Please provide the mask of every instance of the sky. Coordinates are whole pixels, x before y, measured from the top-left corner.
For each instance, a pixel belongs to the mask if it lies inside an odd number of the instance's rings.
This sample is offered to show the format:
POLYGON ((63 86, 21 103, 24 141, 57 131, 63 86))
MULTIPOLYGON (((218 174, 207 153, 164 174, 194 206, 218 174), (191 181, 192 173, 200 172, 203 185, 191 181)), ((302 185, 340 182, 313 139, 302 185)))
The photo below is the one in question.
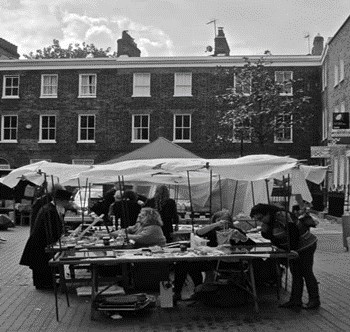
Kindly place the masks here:
POLYGON ((206 52, 207 46, 214 46, 215 28, 222 26, 231 51, 229 55, 257 55, 269 50, 273 55, 286 54, 308 54, 312 47, 314 37, 318 34, 324 37, 325 42, 335 34, 350 14, 350 0, 0 0, 0 37, 18 46, 18 52, 21 56, 52 45, 54 39, 58 39, 62 47, 66 47, 71 43, 92 43, 98 48, 106 49, 110 47, 112 51, 117 51, 117 41, 125 29, 133 37, 143 57, 172 56, 206 56, 213 53, 206 52), (215 23, 206 24, 215 19, 215 23))

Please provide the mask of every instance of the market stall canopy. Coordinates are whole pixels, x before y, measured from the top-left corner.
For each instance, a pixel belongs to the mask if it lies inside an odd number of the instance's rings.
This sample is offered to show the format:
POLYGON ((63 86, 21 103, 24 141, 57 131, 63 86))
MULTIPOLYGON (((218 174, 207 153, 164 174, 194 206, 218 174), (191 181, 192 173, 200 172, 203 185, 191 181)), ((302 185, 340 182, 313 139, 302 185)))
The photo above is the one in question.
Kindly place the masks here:
POLYGON ((174 143, 168 140, 163 137, 159 137, 154 141, 129 153, 123 155, 112 159, 101 164, 113 164, 119 162, 130 160, 138 160, 166 158, 200 158, 193 153, 174 143))
POLYGON ((23 180, 27 180, 37 185, 41 185, 44 181, 46 177, 49 182, 50 180, 50 176, 54 177, 54 181, 57 182, 63 183, 69 178, 80 173, 81 172, 90 168, 92 166, 86 165, 79 165, 60 163, 51 162, 45 161, 39 161, 41 162, 34 163, 17 168, 10 172, 9 174, 2 178, 2 183, 7 186, 11 188, 15 187, 19 181, 23 180))
POLYGON ((83 183, 87 182, 95 184, 114 183, 118 182, 118 177, 130 177, 142 179, 148 177, 148 178, 157 173, 168 173, 172 178, 177 176, 176 172, 195 170, 206 166, 206 163, 204 159, 176 158, 159 158, 161 159, 128 160, 111 164, 103 164, 95 165, 90 168, 72 176, 64 181, 60 181, 64 185, 77 186, 78 182, 83 183))

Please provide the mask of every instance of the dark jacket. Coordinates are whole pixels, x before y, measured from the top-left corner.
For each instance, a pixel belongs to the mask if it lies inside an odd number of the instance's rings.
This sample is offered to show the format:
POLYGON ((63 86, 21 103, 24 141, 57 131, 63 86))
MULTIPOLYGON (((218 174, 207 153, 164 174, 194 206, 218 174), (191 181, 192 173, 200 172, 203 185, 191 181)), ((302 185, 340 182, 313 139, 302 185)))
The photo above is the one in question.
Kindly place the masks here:
POLYGON ((139 212, 140 214, 141 207, 138 203, 130 200, 122 200, 116 202, 112 204, 111 209, 112 207, 112 214, 116 216, 116 220, 117 222, 120 217, 121 221, 121 227, 124 228, 135 225, 139 212))
POLYGON ((34 223, 33 230, 25 246, 20 262, 21 265, 25 265, 31 268, 40 268, 43 264, 46 265, 51 258, 51 254, 45 252, 45 248, 50 244, 56 243, 63 233, 63 222, 58 213, 55 206, 51 203, 48 203, 41 208, 34 223))

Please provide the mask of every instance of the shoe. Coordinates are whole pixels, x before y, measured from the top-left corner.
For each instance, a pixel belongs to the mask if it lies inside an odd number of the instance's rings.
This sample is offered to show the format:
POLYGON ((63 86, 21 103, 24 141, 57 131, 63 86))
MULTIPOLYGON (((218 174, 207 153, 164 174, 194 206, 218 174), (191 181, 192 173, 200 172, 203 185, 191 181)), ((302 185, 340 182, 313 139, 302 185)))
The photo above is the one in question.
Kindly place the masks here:
POLYGON ((312 300, 307 303, 308 304, 303 305, 303 309, 310 310, 316 309, 320 307, 321 304, 319 300, 312 300))
POLYGON ((300 303, 296 303, 292 301, 288 301, 279 305, 280 308, 301 308, 302 306, 302 304, 300 303))

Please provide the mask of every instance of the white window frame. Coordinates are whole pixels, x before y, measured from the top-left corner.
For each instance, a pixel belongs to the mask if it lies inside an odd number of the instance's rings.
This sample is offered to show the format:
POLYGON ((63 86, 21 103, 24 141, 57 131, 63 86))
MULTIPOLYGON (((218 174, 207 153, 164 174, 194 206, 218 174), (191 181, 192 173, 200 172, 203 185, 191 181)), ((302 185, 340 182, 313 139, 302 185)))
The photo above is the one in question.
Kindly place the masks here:
POLYGON ((42 74, 41 77, 41 93, 40 98, 57 98, 58 84, 58 75, 56 74, 42 74), (49 92, 46 91, 48 90, 49 92))
POLYGON ((20 78, 20 76, 18 75, 4 75, 3 78, 3 87, 2 98, 5 99, 19 99, 20 78), (19 84, 15 85, 14 86, 13 79, 17 79, 19 84), (6 92, 7 89, 10 89, 11 92, 12 93, 7 95, 6 92), (11 83, 9 84, 7 84, 7 79, 11 79, 11 83), (15 91, 13 90, 17 89, 17 94, 14 94, 15 91))
POLYGON ((339 83, 339 68, 337 64, 335 64, 334 69, 334 87, 336 87, 339 83))
POLYGON ((191 136, 192 132, 191 128, 192 120, 192 115, 190 114, 174 114, 173 121, 173 126, 174 130, 173 133, 173 140, 174 142, 191 143, 191 136), (189 117, 189 124, 188 126, 184 126, 184 121, 185 117, 189 117), (178 117, 182 117, 181 121, 182 125, 181 126, 177 126, 177 119, 178 117), (181 138, 177 138, 177 134, 179 130, 181 133, 181 138), (184 136, 185 131, 188 131, 188 138, 184 138, 185 134, 184 136))
MULTIPOLYGON (((95 143, 96 127, 96 115, 94 114, 79 114, 78 117, 78 139, 77 143, 95 143), (87 126, 83 128, 82 125, 82 119, 83 117, 87 117, 88 118, 92 117, 94 120, 94 126, 92 127, 87 126), (91 131, 93 131, 93 139, 88 139, 82 138, 82 130, 91 131)), ((88 133, 87 136, 89 136, 88 133)))
MULTIPOLYGON (((275 129, 274 138, 274 143, 293 143, 293 118, 291 114, 281 114, 277 116, 279 117, 283 116, 289 116, 290 118, 290 126, 279 129, 278 130, 275 125, 275 129), (276 131, 280 131, 283 130, 283 139, 278 139, 280 138, 276 135, 276 131), (285 137, 287 136, 286 133, 288 129, 290 138, 286 139, 285 137)), ((275 123, 277 122, 277 118, 275 118, 275 123)))
POLYGON ((95 74, 89 73, 85 73, 83 74, 79 74, 79 94, 78 98, 96 98, 97 92, 97 75, 95 74), (89 81, 85 82, 85 80, 86 79, 89 81))
POLYGON ((132 97, 151 97, 150 88, 151 90, 151 74, 149 73, 134 73, 133 76, 133 93, 132 97))
POLYGON ((244 120, 243 122, 236 119, 234 119, 233 122, 233 141, 234 143, 241 142, 241 137, 235 135, 237 129, 239 130, 242 128, 248 131, 247 132, 248 139, 243 139, 243 143, 251 143, 251 139, 252 129, 250 124, 250 120, 247 119, 246 121, 249 121, 249 126, 245 124, 244 125, 244 120), (241 124, 243 125, 240 125, 241 124))
POLYGON ((134 143, 149 143, 150 131, 150 114, 133 114, 132 117, 132 135, 131 142, 134 143), (139 125, 136 124, 136 117, 140 117, 139 125), (143 119, 147 119, 147 124, 145 127, 143 124, 143 119), (147 138, 142 137, 145 130, 147 131, 147 138))
POLYGON ((174 97, 192 97, 192 72, 176 72, 174 75, 174 97))
POLYGON ((16 115, 3 115, 1 119, 1 142, 6 143, 17 143, 18 141, 18 116, 16 115), (7 117, 16 119, 16 126, 12 127, 12 125, 5 128, 5 118, 9 118, 7 117), (11 134, 11 138, 9 139, 5 138, 5 130, 10 130, 11 134), (15 138, 12 138, 13 134, 12 136, 13 131, 15 134, 15 138))
POLYGON ((48 114, 42 114, 44 115, 40 115, 39 134, 39 143, 56 143, 57 124, 57 120, 56 115, 48 114), (51 122, 49 118, 48 124, 43 124, 44 120, 43 122, 43 117, 54 118, 54 127, 51 126, 50 122, 51 122), (43 130, 47 130, 49 132, 48 134, 49 137, 50 135, 49 133, 55 132, 54 133, 54 138, 43 138, 43 130))
POLYGON ((252 78, 246 78, 242 80, 237 72, 234 75, 234 88, 233 90, 235 94, 241 94, 245 96, 247 96, 251 95, 252 82, 252 78), (240 88, 241 92, 239 91, 237 92, 240 88), (248 81, 249 79, 249 83, 248 81))
POLYGON ((344 79, 344 60, 342 59, 340 59, 339 64, 339 82, 342 82, 344 79))
POLYGON ((283 92, 280 93, 280 95, 285 96, 293 96, 293 85, 291 81, 293 80, 293 71, 275 71, 275 80, 276 84, 281 85, 283 88, 283 92), (279 81, 278 79, 280 74, 281 75, 283 76, 283 81, 279 81), (286 75, 290 75, 290 77, 286 77, 286 75), (291 86, 287 89, 286 88, 287 86, 291 86), (284 91, 288 90, 287 91, 287 92, 284 91))

